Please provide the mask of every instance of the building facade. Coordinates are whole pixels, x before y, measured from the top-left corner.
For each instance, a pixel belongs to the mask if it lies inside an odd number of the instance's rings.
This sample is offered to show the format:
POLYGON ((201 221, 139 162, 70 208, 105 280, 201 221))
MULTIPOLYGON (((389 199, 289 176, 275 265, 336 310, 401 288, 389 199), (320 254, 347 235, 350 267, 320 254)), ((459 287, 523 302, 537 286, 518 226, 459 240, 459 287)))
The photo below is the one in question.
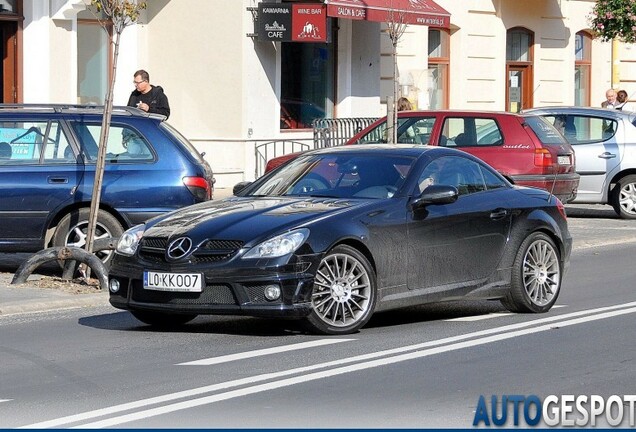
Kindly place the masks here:
MULTIPOLYGON (((271 1, 276 9, 293 4, 325 10, 325 26, 304 23, 301 34, 324 38, 327 42, 263 40, 263 6, 260 0, 148 0, 139 23, 126 29, 122 36, 114 96, 116 104, 125 104, 132 89, 133 72, 140 68, 149 71, 151 84, 161 85, 169 98, 172 112, 169 121, 195 144, 214 168, 218 187, 229 187, 240 181, 254 179, 262 169, 257 149, 270 142, 313 142, 311 122, 314 118, 377 117, 386 114, 386 99, 393 94, 393 58, 386 20, 374 18, 373 1, 347 0, 271 1), (370 6, 365 10, 355 9, 362 3, 370 6)), ((551 105, 600 105, 606 90, 613 86, 636 94, 636 49, 633 45, 604 43, 594 40, 587 21, 594 0, 390 0, 400 8, 430 8, 432 19, 408 25, 397 46, 398 91, 421 109, 458 108, 517 111, 524 108, 551 105)), ((108 84, 111 51, 106 34, 83 0, 0 0, 0 26, 3 35, 2 102, 101 104, 108 84)), ((393 15, 393 21, 400 21, 402 15, 393 15)))

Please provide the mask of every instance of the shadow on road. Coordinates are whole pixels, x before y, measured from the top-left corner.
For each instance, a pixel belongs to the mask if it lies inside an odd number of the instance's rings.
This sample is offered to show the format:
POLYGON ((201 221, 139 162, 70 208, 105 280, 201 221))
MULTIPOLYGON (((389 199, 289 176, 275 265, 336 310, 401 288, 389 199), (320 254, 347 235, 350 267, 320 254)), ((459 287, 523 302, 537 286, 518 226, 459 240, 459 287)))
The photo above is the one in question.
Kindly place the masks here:
POLYGON ((616 213, 612 207, 608 205, 566 205, 566 213, 568 217, 578 218, 599 219, 621 219, 616 213))
POLYGON ((78 319, 78 324, 85 326, 105 330, 127 331, 145 333, 177 333, 200 334, 221 334, 245 336, 261 336, 265 337, 280 336, 290 336, 305 333, 299 321, 289 320, 281 320, 247 317, 225 316, 209 316, 203 315, 184 325, 176 325, 169 329, 152 327, 137 320, 128 311, 123 311, 106 314, 89 316, 78 319))
MULTIPOLYGON (((82 317, 77 321, 81 325, 104 330, 127 331, 138 333, 175 333, 198 334, 224 334, 228 335, 269 337, 276 336, 292 336, 300 334, 308 334, 301 320, 269 319, 252 317, 203 315, 198 317, 190 323, 174 326, 168 329, 154 327, 144 324, 137 320, 127 311, 82 317)), ((439 303, 410 307, 374 314, 369 322, 363 329, 391 327, 421 322, 422 323, 471 316, 486 315, 492 313, 509 312, 497 301, 460 301, 456 302, 439 303)))

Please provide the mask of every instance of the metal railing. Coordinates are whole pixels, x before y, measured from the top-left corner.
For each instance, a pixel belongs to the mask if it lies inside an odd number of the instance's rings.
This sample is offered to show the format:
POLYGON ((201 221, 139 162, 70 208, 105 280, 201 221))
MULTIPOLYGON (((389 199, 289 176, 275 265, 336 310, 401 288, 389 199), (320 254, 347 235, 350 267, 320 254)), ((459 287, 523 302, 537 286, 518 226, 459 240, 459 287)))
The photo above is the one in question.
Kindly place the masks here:
POLYGON ((267 163, 270 159, 292 153, 305 151, 316 148, 322 148, 343 145, 353 136, 374 122, 377 118, 358 117, 360 118, 353 118, 317 119, 313 121, 313 143, 290 140, 274 140, 255 144, 255 179, 264 174, 267 163))
POLYGON ((264 174, 267 163, 270 159, 287 154, 305 151, 311 149, 311 145, 305 142, 285 140, 278 140, 255 144, 255 155, 256 159, 255 170, 255 178, 257 178, 264 174))
POLYGON ((314 140, 315 148, 322 148, 343 145, 356 134, 377 120, 377 118, 359 117, 355 118, 316 119, 313 124, 314 140))

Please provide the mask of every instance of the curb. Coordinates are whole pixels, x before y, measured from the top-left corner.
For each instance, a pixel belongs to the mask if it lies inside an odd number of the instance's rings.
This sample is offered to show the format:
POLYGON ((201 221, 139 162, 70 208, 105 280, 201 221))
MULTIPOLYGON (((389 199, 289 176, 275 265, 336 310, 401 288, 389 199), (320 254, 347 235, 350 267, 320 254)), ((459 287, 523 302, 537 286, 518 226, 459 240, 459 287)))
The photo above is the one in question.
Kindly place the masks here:
MULTIPOLYGON (((91 294, 73 294, 59 295, 59 299, 57 293, 50 293, 48 289, 41 289, 39 298, 31 298, 27 300, 23 300, 4 302, 0 302, 0 317, 17 314, 47 312, 48 311, 56 311, 96 306, 104 306, 109 305, 109 297, 107 292, 91 294)), ((33 292, 33 288, 26 287, 21 289, 28 289, 33 292)), ((21 290, 18 284, 16 290, 21 290)))

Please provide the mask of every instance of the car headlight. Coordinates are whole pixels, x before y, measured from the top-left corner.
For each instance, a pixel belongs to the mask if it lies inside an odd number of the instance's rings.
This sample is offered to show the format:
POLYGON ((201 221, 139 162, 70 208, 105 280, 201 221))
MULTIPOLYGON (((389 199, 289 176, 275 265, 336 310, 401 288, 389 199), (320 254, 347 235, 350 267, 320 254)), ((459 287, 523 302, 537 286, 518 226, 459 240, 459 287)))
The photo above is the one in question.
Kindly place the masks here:
POLYGON ((137 249, 140 240, 145 230, 145 224, 141 224, 131 228, 123 233, 118 241, 116 249, 116 253, 126 256, 130 256, 134 255, 137 249))
POLYGON ((302 245, 309 235, 309 230, 305 228, 301 228, 272 238, 261 243, 254 247, 244 255, 243 259, 266 258, 272 258, 281 257, 292 253, 302 245))

